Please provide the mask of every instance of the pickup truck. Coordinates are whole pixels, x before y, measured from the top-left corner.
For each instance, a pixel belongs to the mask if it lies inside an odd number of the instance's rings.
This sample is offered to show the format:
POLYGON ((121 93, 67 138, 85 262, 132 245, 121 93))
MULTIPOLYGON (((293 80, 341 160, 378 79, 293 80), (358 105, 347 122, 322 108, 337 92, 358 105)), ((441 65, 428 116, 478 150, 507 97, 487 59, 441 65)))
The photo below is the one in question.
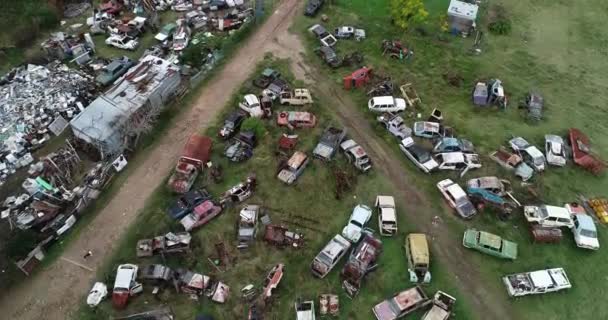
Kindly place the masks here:
POLYGON ((340 129, 333 127, 329 127, 324 130, 319 142, 313 151, 313 156, 325 161, 330 161, 333 157, 339 146, 346 134, 346 129, 340 129))
POLYGON ((389 132, 400 140, 402 140, 412 135, 412 129, 406 126, 404 119, 400 116, 395 114, 389 113, 385 113, 377 118, 378 122, 382 123, 389 132))
POLYGON ((575 225, 571 216, 571 212, 567 209, 568 208, 548 205, 542 205, 538 206, 524 206, 524 216, 528 222, 538 224, 544 227, 550 227, 555 228, 564 227, 571 228, 575 225))
POLYGON ((349 162, 353 164, 357 169, 363 172, 367 172, 372 168, 372 164, 370 159, 365 150, 352 139, 348 139, 340 144, 340 147, 342 151, 346 156, 349 162))
POLYGON ((194 134, 189 139, 184 147, 182 154, 178 160, 175 169, 168 182, 168 185, 171 190, 176 193, 184 193, 189 191, 200 172, 202 172, 205 164, 209 161, 212 147, 212 141, 209 137, 194 134))
POLYGON ((514 297, 536 294, 542 294, 571 288, 571 284, 563 268, 554 268, 550 269, 514 274, 503 277, 503 282, 507 289, 509 296, 514 297))

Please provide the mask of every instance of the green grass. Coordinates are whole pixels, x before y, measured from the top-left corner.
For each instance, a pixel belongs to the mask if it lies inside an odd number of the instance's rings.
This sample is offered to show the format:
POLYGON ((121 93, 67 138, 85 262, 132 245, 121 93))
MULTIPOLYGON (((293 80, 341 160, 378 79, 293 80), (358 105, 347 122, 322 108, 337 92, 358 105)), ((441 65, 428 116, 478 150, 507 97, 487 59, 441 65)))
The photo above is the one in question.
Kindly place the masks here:
MULTIPOLYGON (((259 184, 254 197, 246 202, 261 204, 270 209, 270 215, 274 222, 285 220, 297 220, 293 215, 302 215, 319 223, 301 222, 320 231, 299 228, 306 238, 306 245, 297 251, 289 249, 280 250, 263 243, 259 238, 252 248, 239 254, 235 247, 235 234, 234 225, 240 205, 228 210, 209 224, 193 232, 197 246, 193 254, 186 258, 169 258, 166 263, 173 267, 184 267, 215 276, 231 286, 232 295, 227 305, 215 305, 204 299, 198 303, 190 302, 185 295, 175 293, 169 289, 161 295, 163 301, 171 306, 178 319, 190 319, 197 312, 205 311, 224 319, 243 319, 246 305, 238 297, 240 288, 250 283, 259 287, 267 271, 276 263, 283 262, 286 266, 285 276, 276 292, 276 297, 267 315, 269 319, 283 319, 293 316, 293 303, 297 297, 316 300, 317 295, 324 292, 341 294, 341 319, 370 319, 372 306, 395 292, 411 286, 407 278, 402 242, 406 233, 413 231, 412 226, 403 219, 399 220, 399 236, 383 239, 384 247, 378 270, 367 277, 361 293, 354 301, 349 300, 340 288, 339 273, 343 263, 339 264, 325 280, 314 279, 309 272, 310 261, 328 240, 335 234, 340 232, 354 206, 359 203, 373 204, 375 196, 382 193, 392 194, 386 179, 374 172, 358 176, 355 189, 340 201, 334 198, 334 182, 331 165, 353 170, 341 155, 330 165, 316 161, 312 162, 294 186, 285 186, 276 177, 276 171, 279 161, 275 153, 276 143, 284 129, 278 128, 271 119, 265 122, 267 134, 261 138, 253 158, 241 164, 230 163, 221 155, 225 144, 217 141, 214 147, 212 161, 224 168, 224 181, 217 185, 204 178, 199 178, 198 186, 204 186, 216 196, 253 172, 257 175, 259 184), (222 273, 218 273, 205 258, 214 254, 213 244, 223 240, 237 263, 222 273)), ((165 210, 174 198, 162 184, 148 202, 110 260, 100 271, 99 278, 111 283, 117 264, 128 262, 143 264, 162 261, 158 258, 137 260, 134 250, 137 239, 165 233, 169 230, 179 231, 181 226, 168 218, 165 210)), ((311 151, 325 126, 334 123, 326 106, 329 102, 320 100, 311 106, 297 108, 315 113, 319 121, 317 128, 296 130, 300 137, 297 149, 311 151)), ((438 263, 430 270, 434 273, 433 285, 426 289, 431 294, 438 288, 458 292, 450 283, 449 276, 438 263)), ((225 108, 223 113, 205 133, 213 137, 221 124, 221 119, 230 112, 243 94, 254 91, 248 80, 225 108)), ((102 319, 115 313, 106 301, 95 312, 83 306, 77 319, 102 319)), ((127 313, 150 308, 152 298, 147 287, 146 293, 131 300, 127 313)), ((280 70, 287 79, 293 80, 286 61, 276 61, 269 58, 258 67, 258 72, 270 65, 280 70)), ((458 319, 469 319, 466 305, 462 303, 457 306, 458 319)), ((375 214, 370 225, 375 228, 375 214)), ((293 81, 289 81, 297 86, 303 84, 293 81)), ((398 205, 403 204, 398 196, 398 205)))
MULTIPOLYGON (((331 6, 323 12, 331 18, 324 26, 330 30, 343 24, 366 28, 368 38, 362 42, 340 41, 337 47, 341 55, 357 49, 366 55, 365 65, 373 67, 377 74, 390 74, 397 84, 413 82, 423 101, 422 118, 426 118, 434 107, 443 110, 446 124, 455 128, 458 135, 473 141, 483 158, 484 169, 469 172, 462 180, 452 173, 437 173, 429 177, 420 173, 409 162, 404 161, 415 181, 439 203, 440 197, 434 186, 436 182, 447 177, 462 182, 469 178, 484 175, 498 175, 508 178, 516 184, 517 196, 527 204, 544 202, 557 205, 576 200, 579 194, 591 196, 604 194, 608 184, 605 176, 596 177, 571 164, 564 168, 549 167, 546 172, 533 178, 533 186, 541 195, 541 199, 535 199, 519 186, 518 179, 492 162, 486 155, 505 142, 512 135, 520 135, 542 148, 544 133, 566 135, 568 127, 579 127, 589 135, 596 152, 608 158, 608 139, 602 139, 608 126, 604 121, 608 102, 604 94, 608 80, 606 73, 605 44, 601 31, 606 25, 601 11, 593 8, 605 8, 606 4, 597 0, 589 0, 575 3, 560 1, 502 1, 514 23, 510 36, 496 36, 486 33, 480 56, 468 55, 473 40, 439 33, 439 17, 447 9, 447 1, 426 1, 430 14, 425 26, 426 36, 415 30, 404 32, 393 27, 388 18, 387 0, 373 1, 354 0, 331 6), (470 93, 475 80, 496 77, 502 79, 511 102, 507 111, 475 109, 470 102, 470 93), (546 97, 545 119, 537 125, 527 123, 517 104, 529 90, 538 90, 546 97), (381 57, 380 43, 382 39, 399 39, 415 51, 414 59, 402 62, 381 57), (460 88, 451 87, 442 77, 447 72, 457 73, 465 80, 460 88)), ((463 230, 469 226, 494 232, 519 243, 519 259, 514 262, 505 262, 473 252, 462 258, 474 260, 483 276, 481 280, 492 290, 499 291, 518 319, 587 319, 608 312, 605 306, 589 297, 600 297, 606 294, 603 270, 608 266, 606 249, 591 253, 575 247, 570 231, 564 230, 564 239, 560 245, 532 245, 524 221, 519 213, 512 222, 501 223, 492 214, 482 214, 471 222, 455 221, 453 228, 454 245, 459 245, 463 230), (566 292, 514 300, 507 297, 499 278, 504 274, 551 267, 565 267, 574 287, 566 292)), ((300 18, 293 29, 302 34, 308 45, 310 62, 324 69, 336 86, 341 86, 341 79, 350 69, 329 70, 309 51, 318 44, 304 29, 319 20, 300 18)), ((350 93, 359 105, 358 111, 366 112, 367 97, 360 91, 350 93)), ((394 151, 400 153, 394 141, 380 126, 376 126, 376 133, 394 145, 394 151)), ((600 242, 607 238, 606 227, 598 225, 600 242)), ((485 14, 488 8, 483 7, 480 13, 485 14)), ((415 120, 411 118, 407 122, 411 125, 415 120)))

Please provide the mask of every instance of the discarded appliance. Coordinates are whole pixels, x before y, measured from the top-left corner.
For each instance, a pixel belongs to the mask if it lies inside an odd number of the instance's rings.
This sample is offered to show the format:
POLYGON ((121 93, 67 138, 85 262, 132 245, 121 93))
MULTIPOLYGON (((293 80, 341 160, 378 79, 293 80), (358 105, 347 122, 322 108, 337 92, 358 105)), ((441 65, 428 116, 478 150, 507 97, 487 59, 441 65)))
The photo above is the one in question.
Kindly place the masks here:
POLYGON ((455 0, 451 0, 447 11, 448 21, 450 31, 454 34, 463 34, 467 35, 471 33, 476 27, 476 21, 477 15, 479 8, 477 4, 463 1, 455 0))
POLYGON ((188 140, 184 148, 173 173, 169 179, 168 185, 171 190, 177 193, 183 193, 188 192, 194 183, 198 175, 203 171, 205 164, 209 161, 212 147, 212 140, 208 137, 202 136, 198 134, 193 134, 188 140))
POLYGON ((473 104, 480 107, 491 105, 495 105, 505 110, 507 106, 507 100, 502 83, 499 79, 492 79, 487 82, 477 82, 473 90, 472 97, 473 95, 473 104))

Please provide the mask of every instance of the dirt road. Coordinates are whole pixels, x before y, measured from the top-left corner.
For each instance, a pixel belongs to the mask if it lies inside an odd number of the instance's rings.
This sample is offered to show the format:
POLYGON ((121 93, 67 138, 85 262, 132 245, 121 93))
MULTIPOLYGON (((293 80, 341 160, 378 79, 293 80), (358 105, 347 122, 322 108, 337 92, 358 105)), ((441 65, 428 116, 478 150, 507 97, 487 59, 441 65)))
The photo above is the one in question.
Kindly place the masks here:
POLYGON ((304 2, 297 0, 284 0, 262 26, 250 37, 245 41, 232 59, 202 91, 194 104, 180 114, 174 121, 174 125, 160 138, 160 142, 147 154, 146 158, 121 187, 117 194, 95 218, 78 239, 69 244, 61 258, 51 266, 29 279, 6 295, 0 303, 0 311, 3 319, 36 320, 62 320, 70 318, 70 314, 77 308, 94 280, 95 271, 114 249, 116 243, 134 219, 146 200, 169 173, 186 139, 191 133, 205 128, 225 105, 232 94, 249 76, 258 61, 262 60, 269 44, 277 33, 285 34, 298 8, 304 2), (85 260, 82 255, 89 249, 94 255, 85 260))
POLYGON ((385 141, 376 136, 369 120, 361 110, 348 95, 340 89, 336 90, 336 84, 323 75, 323 71, 314 69, 306 64, 302 58, 303 49, 302 44, 296 36, 288 33, 281 34, 275 39, 275 43, 272 47, 276 56, 289 58, 296 77, 311 84, 314 89, 315 94, 323 96, 325 101, 332 101, 332 110, 348 130, 350 136, 364 147, 373 161, 376 169, 381 171, 383 175, 389 178, 396 191, 395 194, 403 195, 406 201, 402 212, 406 212, 408 223, 412 223, 421 231, 433 236, 432 246, 433 254, 444 266, 449 266, 449 270, 454 276, 455 283, 466 297, 477 317, 481 319, 512 319, 512 313, 508 309, 502 297, 498 297, 495 293, 486 289, 477 273, 477 267, 464 258, 467 254, 459 243, 452 240, 448 226, 444 223, 432 223, 433 219, 437 212, 432 209, 431 200, 426 195, 415 188, 407 169, 397 154, 387 145, 385 141))

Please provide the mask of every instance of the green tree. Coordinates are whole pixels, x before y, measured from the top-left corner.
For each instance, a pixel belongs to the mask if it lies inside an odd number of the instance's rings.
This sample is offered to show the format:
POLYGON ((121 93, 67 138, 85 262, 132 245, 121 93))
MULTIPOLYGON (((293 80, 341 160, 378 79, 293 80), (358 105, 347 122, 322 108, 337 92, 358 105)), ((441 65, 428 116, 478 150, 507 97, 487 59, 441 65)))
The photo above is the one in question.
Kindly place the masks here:
POLYGON ((403 29, 407 29, 414 23, 419 23, 425 20, 428 15, 428 13, 425 8, 422 0, 390 0, 390 8, 394 23, 398 26, 403 29))

